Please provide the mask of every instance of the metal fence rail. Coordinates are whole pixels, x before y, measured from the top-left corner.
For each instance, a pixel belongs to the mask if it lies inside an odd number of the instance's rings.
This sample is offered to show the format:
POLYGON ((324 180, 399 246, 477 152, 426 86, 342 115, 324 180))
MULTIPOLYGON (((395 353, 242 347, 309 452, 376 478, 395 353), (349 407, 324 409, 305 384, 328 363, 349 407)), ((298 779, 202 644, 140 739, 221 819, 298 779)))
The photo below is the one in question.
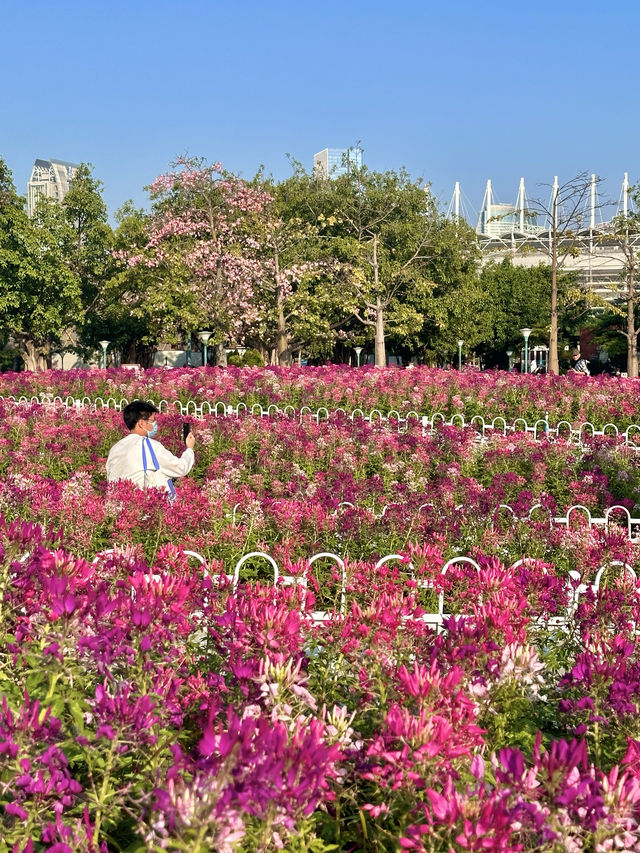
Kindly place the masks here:
MULTIPOLYGON (((474 430, 480 441, 493 435, 526 434, 536 440, 562 440, 584 447, 595 437, 607 437, 617 439, 637 452, 640 451, 640 424, 632 424, 625 427, 609 422, 599 428, 589 421, 575 424, 563 419, 554 425, 550 424, 547 413, 531 423, 520 417, 509 423, 502 415, 487 420, 479 414, 467 419, 461 413, 448 416, 440 412, 424 415, 412 410, 403 414, 396 410, 382 411, 374 408, 367 413, 359 408, 348 411, 339 407, 331 410, 323 406, 313 410, 307 406, 297 409, 289 404, 281 408, 275 404, 264 407, 258 403, 248 406, 241 402, 234 406, 223 401, 162 401, 149 400, 162 412, 174 412, 182 416, 200 418, 207 416, 224 417, 288 418, 300 422, 307 420, 317 423, 341 419, 360 420, 373 426, 405 433, 413 426, 420 426, 423 434, 434 434, 446 427, 468 428, 474 430)), ((23 406, 37 405, 78 409, 88 408, 122 410, 130 401, 125 398, 62 397, 42 394, 38 396, 0 396, 0 401, 23 406)))
MULTIPOLYGON (((182 551, 184 555, 196 561, 207 578, 215 585, 228 584, 230 592, 235 595, 242 582, 241 570, 249 561, 262 560, 268 564, 272 573, 271 583, 275 603, 283 587, 296 586, 300 588, 302 596, 299 608, 301 614, 317 625, 343 620, 347 618, 349 602, 347 568, 344 559, 332 552, 320 552, 307 559, 304 573, 295 576, 282 573, 276 560, 268 552, 257 551, 243 555, 229 574, 210 574, 205 557, 193 551, 182 551), (313 565, 320 560, 330 561, 339 568, 339 581, 335 591, 336 605, 333 609, 308 611, 306 606, 309 586, 309 573, 313 565)), ((633 584, 636 594, 640 595, 636 573, 629 564, 619 560, 613 560, 598 569, 593 583, 584 583, 579 573, 573 570, 569 572, 566 583, 567 605, 565 612, 549 618, 548 627, 566 631, 571 623, 582 596, 590 590, 597 595, 606 591, 602 581, 607 570, 618 570, 618 574, 633 584)), ((438 585, 434 579, 416 580, 414 565, 402 555, 396 553, 382 556, 373 567, 375 571, 388 563, 397 562, 406 566, 408 582, 406 592, 437 590, 438 585)), ((424 622, 438 632, 445 630, 445 623, 451 616, 460 617, 466 616, 447 609, 447 598, 441 590, 437 595, 437 610, 430 612, 420 612, 408 619, 424 622)), ((440 571, 440 578, 444 577, 451 568, 463 565, 467 566, 479 576, 483 568, 474 560, 465 556, 459 556, 449 560, 440 571)), ((117 557, 118 549, 108 549, 97 554, 93 560, 94 564, 117 557)), ((524 556, 506 569, 512 572, 524 565, 539 565, 540 561, 524 556)), ((164 575, 157 573, 150 575, 149 584, 162 584, 164 575)), ((547 575, 547 568, 543 565, 543 573, 547 575)), ((483 604, 480 596, 477 603, 483 604)))
MULTIPOLYGON (((563 516, 555 516, 546 508, 539 503, 532 506, 527 514, 523 516, 517 515, 514 509, 508 504, 500 504, 483 518, 497 517, 503 512, 511 524, 524 523, 537 523, 534 513, 543 513, 546 517, 549 525, 564 526, 567 530, 571 529, 572 521, 581 518, 588 529, 602 528, 607 532, 615 525, 626 530, 628 539, 632 542, 640 542, 640 517, 633 517, 625 506, 615 505, 607 508, 602 516, 594 516, 586 505, 571 505, 563 516)), ((382 521, 388 514, 390 510, 395 510, 413 518, 425 511, 432 510, 441 518, 445 516, 444 512, 440 511, 431 503, 424 503, 415 508, 405 504, 386 504, 378 514, 370 507, 356 505, 349 501, 341 501, 333 513, 334 518, 346 511, 364 512, 369 513, 377 521, 382 521)), ((242 503, 236 503, 230 513, 231 522, 234 527, 241 523, 244 513, 242 503)), ((468 508, 463 504, 458 504, 454 510, 464 516, 467 509, 477 517, 477 509, 468 508)), ((271 501, 271 505, 280 504, 281 499, 271 501)))

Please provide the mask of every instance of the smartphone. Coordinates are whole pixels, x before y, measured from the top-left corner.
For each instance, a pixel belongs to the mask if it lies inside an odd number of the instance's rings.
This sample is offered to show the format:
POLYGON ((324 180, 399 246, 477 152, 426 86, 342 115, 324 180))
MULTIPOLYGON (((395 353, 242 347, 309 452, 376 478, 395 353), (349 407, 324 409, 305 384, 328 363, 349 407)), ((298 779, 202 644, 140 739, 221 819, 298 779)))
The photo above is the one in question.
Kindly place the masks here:
POLYGON ((182 425, 182 436, 184 442, 191 430, 191 426, 190 423, 185 421, 182 425))

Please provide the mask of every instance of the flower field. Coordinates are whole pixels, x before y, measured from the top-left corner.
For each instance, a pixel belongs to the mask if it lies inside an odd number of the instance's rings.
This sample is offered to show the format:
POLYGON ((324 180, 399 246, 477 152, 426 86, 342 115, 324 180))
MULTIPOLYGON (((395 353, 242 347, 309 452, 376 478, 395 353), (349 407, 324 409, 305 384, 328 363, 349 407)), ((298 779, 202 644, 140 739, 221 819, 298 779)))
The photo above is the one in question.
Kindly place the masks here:
POLYGON ((323 367, 251 369, 230 367, 225 369, 171 370, 158 369, 135 373, 127 369, 54 371, 0 375, 0 396, 49 396, 130 399, 224 401, 229 404, 289 405, 299 409, 305 406, 316 409, 320 406, 346 409, 414 411, 424 415, 439 411, 447 416, 462 414, 468 419, 476 415, 493 418, 500 416, 512 421, 520 417, 533 422, 547 413, 550 421, 590 422, 599 428, 609 422, 622 426, 640 423, 640 402, 635 381, 602 375, 594 378, 519 375, 502 372, 446 371, 421 367, 409 370, 378 370, 368 367, 357 370, 340 365, 323 367))
MULTIPOLYGON (((438 372, 322 368, 293 370, 106 371, 5 375, 0 379, 0 413, 5 427, 0 443, 0 604, 4 634, 0 659, 0 851, 290 851, 583 851, 640 850, 640 646, 638 642, 640 549, 634 520, 640 516, 640 464, 635 449, 613 435, 585 439, 583 445, 517 432, 479 439, 474 429, 449 426, 424 435, 418 419, 401 431, 341 414, 328 419, 189 416, 197 439, 195 469, 177 485, 177 500, 104 480, 105 455, 125 431, 118 410, 50 404, 52 397, 219 401, 405 412, 501 416, 625 425, 640 422, 636 382, 438 372)), ((159 418, 158 440, 177 453, 182 419, 172 408, 159 418)))

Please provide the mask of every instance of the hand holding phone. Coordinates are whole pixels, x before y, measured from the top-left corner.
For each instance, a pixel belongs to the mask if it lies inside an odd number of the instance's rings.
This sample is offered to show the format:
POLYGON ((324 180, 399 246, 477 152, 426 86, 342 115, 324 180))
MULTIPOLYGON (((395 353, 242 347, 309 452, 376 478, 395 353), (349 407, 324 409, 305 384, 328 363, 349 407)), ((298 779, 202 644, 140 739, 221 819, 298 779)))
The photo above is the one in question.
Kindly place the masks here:
POLYGON ((184 440, 185 442, 187 437, 191 431, 191 427, 190 423, 185 421, 182 425, 182 434, 183 442, 184 440))

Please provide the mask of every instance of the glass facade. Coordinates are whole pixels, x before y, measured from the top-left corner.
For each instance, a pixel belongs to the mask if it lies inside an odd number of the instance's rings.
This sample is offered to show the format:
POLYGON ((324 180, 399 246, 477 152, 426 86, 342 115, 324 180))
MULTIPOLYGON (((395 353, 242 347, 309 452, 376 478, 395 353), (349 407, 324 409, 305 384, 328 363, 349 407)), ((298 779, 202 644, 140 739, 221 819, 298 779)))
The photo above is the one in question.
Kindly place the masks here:
POLYGON ((330 148, 326 148, 314 155, 314 174, 319 177, 334 179, 339 176, 348 173, 351 168, 359 169, 362 165, 362 150, 356 146, 346 149, 330 148))

